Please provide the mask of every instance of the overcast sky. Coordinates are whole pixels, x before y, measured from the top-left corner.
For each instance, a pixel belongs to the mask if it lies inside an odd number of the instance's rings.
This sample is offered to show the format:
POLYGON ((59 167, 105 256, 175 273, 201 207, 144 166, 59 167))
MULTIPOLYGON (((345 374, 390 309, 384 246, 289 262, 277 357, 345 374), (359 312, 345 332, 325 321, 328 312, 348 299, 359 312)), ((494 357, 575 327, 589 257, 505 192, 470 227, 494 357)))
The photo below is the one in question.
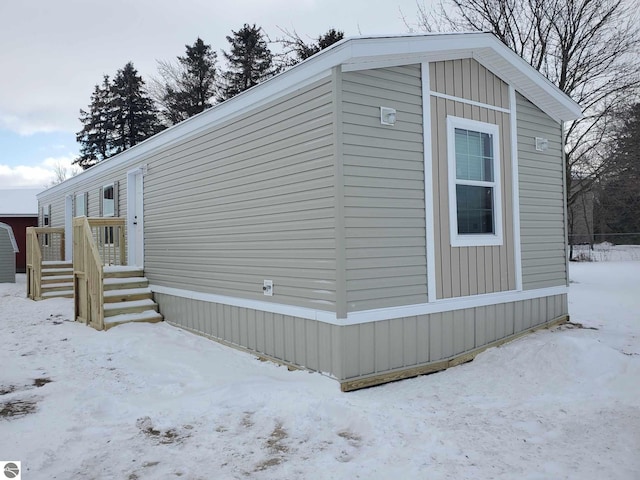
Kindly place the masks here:
POLYGON ((172 60, 199 36, 217 51, 228 48, 226 36, 246 23, 259 25, 272 37, 279 36, 279 27, 296 31, 303 37, 315 37, 333 27, 344 31, 347 36, 408 33, 400 11, 412 22, 416 16, 416 0, 233 0, 226 2, 207 0, 115 0, 108 1, 76 0, 0 0, 0 188, 23 186, 44 186, 51 181, 53 167, 57 162, 67 166, 78 152, 74 134, 81 128, 78 118, 80 108, 87 108, 94 85, 100 82, 103 74, 113 75, 130 60, 145 79, 156 74, 156 60, 172 60))

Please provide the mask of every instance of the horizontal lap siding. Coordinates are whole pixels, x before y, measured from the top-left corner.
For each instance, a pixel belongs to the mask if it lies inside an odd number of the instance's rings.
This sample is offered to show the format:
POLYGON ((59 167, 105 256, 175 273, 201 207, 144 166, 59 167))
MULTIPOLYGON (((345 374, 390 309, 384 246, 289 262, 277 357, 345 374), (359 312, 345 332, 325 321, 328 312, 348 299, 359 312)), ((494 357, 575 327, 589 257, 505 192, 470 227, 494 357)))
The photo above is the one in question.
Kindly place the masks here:
POLYGON ((548 297, 433 314, 407 317, 343 327, 344 344, 342 353, 344 366, 344 380, 351 380, 415 367, 446 360, 551 321, 567 314, 567 295, 557 295, 548 297))
POLYGON ((262 300, 328 310, 335 309, 335 235, 333 139, 331 82, 323 80, 262 108, 217 126, 154 157, 145 180, 145 271, 152 284, 229 296, 262 300), (274 297, 265 297, 262 291, 263 279, 274 280, 274 297))
MULTIPOLYGON (((126 217, 127 201, 126 180, 127 172, 145 162, 145 158, 140 158, 106 171, 63 189, 55 193, 43 193, 39 199, 39 225, 43 226, 42 213, 42 206, 51 204, 51 227, 65 227, 65 198, 68 194, 73 196, 73 204, 72 215, 75 215, 75 195, 87 193, 88 201, 86 216, 91 217, 101 217, 100 202, 101 188, 106 185, 117 183, 118 187, 118 204, 116 210, 117 216, 126 217)), ((128 231, 125 228, 125 239, 128 231)), ((65 239, 66 243, 73 239, 65 239)))
POLYGON ((563 171, 561 126, 528 101, 521 95, 517 94, 517 121, 518 143, 519 178, 521 238, 523 289, 531 289, 567 285, 566 262, 563 171), (545 152, 535 151, 535 137, 543 137, 548 139, 550 148, 545 152))
MULTIPOLYGON (((436 266, 436 298, 450 298, 512 290, 516 288, 513 226, 512 173, 510 118, 508 113, 448 99, 431 96, 431 105, 433 176, 436 266), (451 247, 449 200, 449 187, 447 121, 448 115, 498 125, 500 142, 503 244, 499 246, 451 247)), ((473 59, 430 63, 430 86, 432 91, 503 108, 509 108, 509 92, 508 85, 473 59)))
POLYGON ((426 302, 426 275, 422 106, 420 65, 343 73, 342 124, 344 179, 344 208, 346 260, 347 310, 354 311, 426 302), (395 108, 398 113, 395 126, 380 125, 380 106, 395 108))
POLYGON ((277 360, 328 374, 340 380, 342 373, 340 354, 342 342, 340 327, 317 321, 279 314, 156 293, 155 298, 166 321, 175 325, 247 351, 271 357, 277 360))

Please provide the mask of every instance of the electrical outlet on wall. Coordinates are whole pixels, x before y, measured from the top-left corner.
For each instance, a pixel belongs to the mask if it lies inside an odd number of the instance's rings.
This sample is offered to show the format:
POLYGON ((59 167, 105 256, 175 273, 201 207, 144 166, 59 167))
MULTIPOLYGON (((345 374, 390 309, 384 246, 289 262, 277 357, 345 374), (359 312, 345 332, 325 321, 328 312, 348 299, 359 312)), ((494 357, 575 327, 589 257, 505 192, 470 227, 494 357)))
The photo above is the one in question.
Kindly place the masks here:
POLYGON ((263 291, 264 295, 268 296, 272 296, 273 294, 273 281, 271 280, 264 280, 263 285, 263 291))

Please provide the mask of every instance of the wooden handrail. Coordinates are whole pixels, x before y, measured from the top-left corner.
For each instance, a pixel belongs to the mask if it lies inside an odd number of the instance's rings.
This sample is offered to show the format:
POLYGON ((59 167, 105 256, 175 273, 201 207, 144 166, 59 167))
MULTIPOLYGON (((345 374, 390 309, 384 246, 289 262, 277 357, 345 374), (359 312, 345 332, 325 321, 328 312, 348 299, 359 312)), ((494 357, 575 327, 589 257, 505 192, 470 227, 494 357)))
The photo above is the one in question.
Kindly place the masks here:
POLYGON ((95 240, 93 231, 90 225, 90 220, 85 217, 78 217, 73 220, 74 240, 74 266, 75 318, 89 324, 99 330, 104 329, 103 284, 104 273, 103 268, 103 260, 95 240))
POLYGON ((42 266, 44 261, 63 261, 65 252, 65 228, 43 227, 28 227, 26 233, 26 239, 27 245, 26 249, 27 277, 27 296, 32 299, 37 300, 42 299, 41 279, 42 281, 42 266))
POLYGON ((126 265, 125 218, 121 217, 89 217, 87 221, 95 242, 97 248, 104 265, 126 265))

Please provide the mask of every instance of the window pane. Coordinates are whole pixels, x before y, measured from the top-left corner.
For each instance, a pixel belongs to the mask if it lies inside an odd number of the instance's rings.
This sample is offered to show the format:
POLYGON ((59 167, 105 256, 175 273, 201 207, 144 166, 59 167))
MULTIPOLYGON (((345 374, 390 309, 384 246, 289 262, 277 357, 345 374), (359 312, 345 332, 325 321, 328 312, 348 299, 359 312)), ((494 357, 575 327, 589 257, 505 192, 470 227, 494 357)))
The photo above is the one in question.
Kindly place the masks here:
POLYGON ((461 185, 456 185, 458 234, 483 234, 494 233, 493 216, 493 187, 488 187, 461 185))
POLYGON ((77 194, 76 197, 75 202, 76 216, 86 216, 85 205, 85 195, 83 194, 77 194))
POLYGON ((111 184, 111 186, 107 186, 103 188, 103 216, 114 216, 114 188, 111 184))
POLYGON ((490 134, 455 128, 456 179, 464 180, 485 181, 491 182, 494 180, 493 167, 493 136, 490 134))

